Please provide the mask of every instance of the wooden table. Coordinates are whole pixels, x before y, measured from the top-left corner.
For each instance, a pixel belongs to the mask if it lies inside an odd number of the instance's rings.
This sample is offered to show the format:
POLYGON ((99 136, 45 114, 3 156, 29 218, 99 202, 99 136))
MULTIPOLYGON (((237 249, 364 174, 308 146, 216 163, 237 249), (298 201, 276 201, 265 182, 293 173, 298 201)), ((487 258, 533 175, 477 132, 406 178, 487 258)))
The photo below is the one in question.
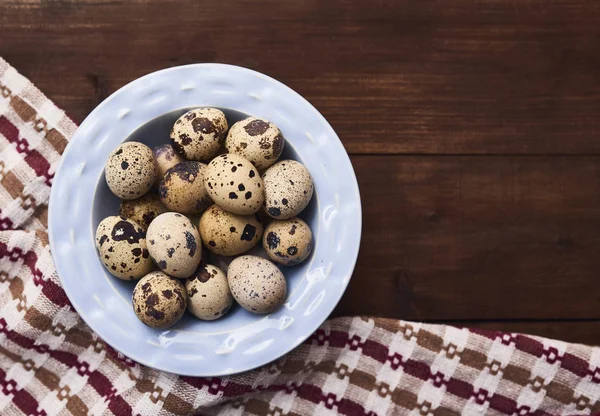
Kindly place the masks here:
POLYGON ((26 76, 79 123, 106 96, 136 77, 165 67, 200 62, 223 62, 249 67, 279 79, 311 101, 331 123, 350 154, 362 193, 364 228, 360 255, 353 279, 334 315, 372 315, 530 333, 600 345, 600 2, 593 0, 484 0, 410 0, 183 1, 24 1, 0 1, 0 54, 26 76))

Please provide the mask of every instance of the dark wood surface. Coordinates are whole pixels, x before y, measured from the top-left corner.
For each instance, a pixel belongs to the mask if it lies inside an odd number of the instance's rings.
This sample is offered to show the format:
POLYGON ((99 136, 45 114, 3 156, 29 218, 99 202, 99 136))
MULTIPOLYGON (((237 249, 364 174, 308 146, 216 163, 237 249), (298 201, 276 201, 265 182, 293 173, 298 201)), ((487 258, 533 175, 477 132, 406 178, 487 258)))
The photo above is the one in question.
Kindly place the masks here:
POLYGON ((352 281, 334 315, 372 315, 532 333, 577 342, 600 343, 600 2, 579 0, 482 1, 448 0, 248 1, 27 1, 0 0, 0 54, 79 122, 108 94, 137 77, 165 67, 198 62, 222 62, 246 66, 281 80, 311 101, 333 125, 351 156, 361 189, 364 227, 360 256, 352 281))

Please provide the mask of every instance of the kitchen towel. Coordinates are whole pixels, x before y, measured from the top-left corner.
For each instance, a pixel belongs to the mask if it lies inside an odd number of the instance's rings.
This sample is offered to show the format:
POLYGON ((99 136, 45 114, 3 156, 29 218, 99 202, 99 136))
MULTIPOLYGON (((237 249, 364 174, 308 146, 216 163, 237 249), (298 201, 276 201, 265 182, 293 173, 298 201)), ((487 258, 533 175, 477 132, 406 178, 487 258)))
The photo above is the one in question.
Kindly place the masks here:
POLYGON ((600 410, 600 349, 527 335, 474 330, 369 317, 339 318, 327 321, 306 342, 284 357, 260 369, 229 377, 199 378, 178 376, 139 365, 106 344, 84 323, 69 303, 53 266, 47 234, 47 204, 52 181, 61 154, 77 126, 21 74, 0 57, 0 415, 206 415, 417 415, 489 414, 494 415, 588 415, 600 410))

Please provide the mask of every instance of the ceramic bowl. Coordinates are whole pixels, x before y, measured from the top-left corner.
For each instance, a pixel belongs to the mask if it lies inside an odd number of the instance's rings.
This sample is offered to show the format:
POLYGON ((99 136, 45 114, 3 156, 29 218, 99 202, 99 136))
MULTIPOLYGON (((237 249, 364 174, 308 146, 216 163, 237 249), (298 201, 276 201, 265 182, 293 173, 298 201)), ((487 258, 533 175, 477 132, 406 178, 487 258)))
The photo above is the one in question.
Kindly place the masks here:
POLYGON ((348 156, 335 132, 319 112, 298 94, 278 81, 257 72, 239 67, 219 64, 197 64, 162 70, 137 79, 118 90, 97 107, 83 122, 67 146, 53 183, 49 208, 49 228, 52 253, 63 286, 73 306, 89 326, 112 347, 139 363, 176 374, 195 376, 218 376, 250 370, 276 359, 303 342, 323 323, 340 299, 351 277, 358 253, 361 231, 361 207, 357 181, 348 156), (141 141, 150 146, 168 142, 170 129, 177 118, 187 110, 195 107, 217 107, 225 112, 230 124, 248 115, 265 118, 275 123, 287 138, 283 157, 297 159, 310 170, 315 184, 315 194, 309 206, 301 215, 314 231, 314 248, 311 257, 299 266, 282 269, 288 281, 288 298, 280 309, 266 316, 254 315, 236 306, 223 318, 212 322, 200 321, 187 313, 177 325, 167 330, 156 330, 143 325, 134 314, 131 303, 134 282, 121 281, 108 273, 99 260, 94 239, 96 227, 103 218, 118 214, 119 200, 108 191, 103 172, 104 166, 111 151, 125 140, 141 141))

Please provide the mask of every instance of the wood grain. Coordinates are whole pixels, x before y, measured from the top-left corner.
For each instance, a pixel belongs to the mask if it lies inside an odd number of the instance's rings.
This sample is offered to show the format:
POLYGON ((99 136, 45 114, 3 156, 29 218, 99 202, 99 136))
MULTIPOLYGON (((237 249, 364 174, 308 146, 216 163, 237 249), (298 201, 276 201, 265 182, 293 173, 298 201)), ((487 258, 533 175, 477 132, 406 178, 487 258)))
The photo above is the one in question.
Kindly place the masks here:
POLYGON ((600 154, 600 142, 595 138, 600 127, 600 2, 577 0, 505 1, 434 0, 324 1, 318 0, 253 2, 248 0, 218 1, 116 1, 0 3, 0 53, 61 105, 79 123, 105 94, 148 72, 175 65, 199 62, 223 62, 246 66, 280 79, 315 104, 338 132, 349 153, 502 154, 600 154))
POLYGON ((338 314, 371 314, 417 320, 454 319, 513 319, 600 318, 598 307, 600 293, 594 289, 600 264, 600 209, 600 159, 595 157, 505 157, 353 156, 352 161, 358 177, 363 205, 363 237, 356 271, 348 291, 339 306, 338 314))
POLYGON ((597 273, 600 268, 600 139, 600 2, 580 0, 480 1, 461 0, 295 1, 207 0, 141 1, 5 1, 0 2, 0 54, 79 122, 110 93, 139 76, 165 67, 198 62, 222 62, 250 67, 279 79, 310 100, 333 125, 352 158, 361 189, 364 221, 363 239, 356 273, 334 315, 374 315, 530 333, 590 344, 600 344, 597 273))

